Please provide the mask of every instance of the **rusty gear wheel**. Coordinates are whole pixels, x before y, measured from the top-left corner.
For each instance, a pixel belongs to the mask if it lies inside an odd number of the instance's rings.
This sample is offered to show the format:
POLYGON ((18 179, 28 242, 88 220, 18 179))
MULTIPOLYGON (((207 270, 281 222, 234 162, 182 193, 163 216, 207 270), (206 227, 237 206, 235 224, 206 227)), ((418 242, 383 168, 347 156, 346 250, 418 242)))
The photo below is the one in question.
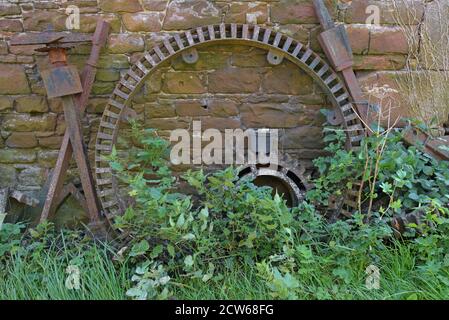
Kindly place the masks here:
POLYGON ((310 188, 310 175, 306 174, 306 169, 298 160, 294 160, 290 155, 284 154, 277 164, 259 164, 243 166, 239 168, 239 179, 247 178, 251 179, 256 186, 269 186, 273 188, 273 191, 283 196, 289 207, 294 207, 299 205, 305 198, 305 194, 310 188))

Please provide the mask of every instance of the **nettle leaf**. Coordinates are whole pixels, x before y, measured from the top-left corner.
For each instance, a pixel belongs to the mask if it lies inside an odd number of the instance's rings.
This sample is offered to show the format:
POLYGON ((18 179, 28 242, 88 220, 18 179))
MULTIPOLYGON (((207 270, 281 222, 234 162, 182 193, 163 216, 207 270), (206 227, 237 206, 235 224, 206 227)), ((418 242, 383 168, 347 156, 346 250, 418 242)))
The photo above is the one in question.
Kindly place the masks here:
POLYGON ((154 259, 155 258, 159 256, 163 251, 163 246, 161 245, 157 245, 152 251, 150 255, 150 257, 154 259))
POLYGON ((182 237, 182 239, 190 241, 188 240, 192 240, 195 239, 195 235, 193 233, 189 233, 185 235, 182 237))
POLYGON ((420 196, 415 192, 412 192, 407 196, 411 199, 415 201, 419 201, 420 200, 420 196))
POLYGON ((176 226, 180 228, 184 226, 185 222, 185 218, 183 212, 178 218, 176 225, 176 226))
POLYGON ((173 245, 169 244, 167 246, 167 250, 170 256, 173 257, 175 256, 175 249, 173 245))
POLYGON ((131 248, 130 256, 133 257, 139 256, 143 255, 149 250, 150 246, 148 242, 149 241, 143 240, 138 243, 133 245, 132 250, 131 248))
POLYGON ((189 255, 185 257, 184 262, 185 266, 189 268, 193 266, 194 262, 193 257, 190 255, 189 255))

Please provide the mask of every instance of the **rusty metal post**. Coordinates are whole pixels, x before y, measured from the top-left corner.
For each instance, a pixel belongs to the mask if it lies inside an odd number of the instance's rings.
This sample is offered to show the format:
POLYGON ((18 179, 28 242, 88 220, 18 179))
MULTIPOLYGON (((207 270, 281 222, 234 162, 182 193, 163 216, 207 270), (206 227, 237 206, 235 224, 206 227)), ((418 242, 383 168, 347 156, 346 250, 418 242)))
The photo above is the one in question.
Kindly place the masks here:
POLYGON ((344 25, 335 26, 334 22, 331 17, 328 10, 325 5, 323 0, 314 0, 315 11, 318 18, 323 29, 323 31, 318 37, 319 42, 335 70, 341 72, 348 90, 351 96, 357 112, 366 126, 370 125, 369 103, 364 97, 352 67, 353 67, 353 55, 348 36, 344 25))

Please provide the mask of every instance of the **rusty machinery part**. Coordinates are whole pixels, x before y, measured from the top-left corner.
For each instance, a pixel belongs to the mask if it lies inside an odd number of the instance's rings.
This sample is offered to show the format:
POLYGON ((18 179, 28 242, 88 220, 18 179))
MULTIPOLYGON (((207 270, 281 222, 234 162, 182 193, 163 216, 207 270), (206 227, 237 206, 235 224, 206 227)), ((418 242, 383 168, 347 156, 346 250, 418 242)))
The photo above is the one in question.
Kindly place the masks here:
POLYGON ((305 198, 305 194, 311 187, 310 182, 311 178, 306 172, 306 168, 297 160, 292 159, 292 157, 286 154, 275 164, 258 164, 242 166, 238 169, 238 175, 240 180, 248 178, 257 186, 267 186, 272 187, 273 191, 281 195, 286 200, 288 207, 297 207, 305 198))
POLYGON ((276 32, 269 28, 263 28, 257 25, 237 24, 220 24, 200 27, 181 33, 175 34, 145 53, 123 76, 115 88, 102 116, 98 131, 95 150, 96 178, 98 193, 105 214, 108 218, 122 213, 125 208, 119 196, 118 184, 105 157, 109 155, 116 142, 123 111, 131 102, 133 97, 144 82, 161 63, 196 47, 211 44, 238 44, 261 48, 270 51, 276 52, 295 64, 314 79, 327 94, 334 107, 343 117, 342 127, 347 131, 348 141, 347 145, 349 149, 359 148, 366 133, 354 108, 344 84, 333 69, 316 53, 296 40, 281 33, 276 32))

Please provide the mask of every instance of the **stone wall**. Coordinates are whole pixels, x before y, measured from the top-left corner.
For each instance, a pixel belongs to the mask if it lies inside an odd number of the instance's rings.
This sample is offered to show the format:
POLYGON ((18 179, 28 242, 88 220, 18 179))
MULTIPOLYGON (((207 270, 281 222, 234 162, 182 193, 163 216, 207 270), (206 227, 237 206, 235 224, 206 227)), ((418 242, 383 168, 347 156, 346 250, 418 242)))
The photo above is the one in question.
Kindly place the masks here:
MULTIPOLYGON (((267 26, 295 38, 321 53, 317 38, 320 28, 310 0, 215 1, 197 0, 85 0, 63 1, 0 0, 0 187, 8 186, 42 196, 46 192, 42 188, 56 160, 65 125, 60 100, 47 100, 38 70, 48 65, 47 56, 33 52, 34 47, 11 47, 8 42, 10 36, 20 32, 43 31, 51 23, 56 31, 67 30, 65 8, 69 5, 79 6, 81 15, 79 32, 93 32, 98 18, 103 18, 110 22, 112 28, 107 47, 101 55, 98 72, 84 122, 84 130, 91 156, 99 118, 108 98, 120 76, 142 53, 170 33, 203 25, 222 23, 256 23, 267 26)), ((151 78, 136 97, 133 106, 138 113, 143 115, 146 124, 164 131, 189 125, 192 120, 201 119, 206 127, 226 128, 243 127, 276 127, 282 130, 282 146, 309 159, 319 154, 322 146, 320 125, 323 121, 318 109, 329 106, 326 98, 308 76, 287 61, 276 67, 268 66, 264 50, 237 46, 231 47, 216 46, 201 49, 198 64, 188 66, 180 59, 171 60, 151 78)), ((397 26, 393 12, 399 12, 401 21, 417 32, 429 1, 413 0, 396 1, 399 7, 394 7, 392 1, 359 0, 355 1, 327 0, 328 7, 336 20, 346 24, 355 56, 357 74, 367 88, 387 84, 394 87, 398 71, 404 68, 410 47, 402 29, 397 26), (380 9, 380 24, 368 24, 371 13, 366 10, 372 4, 380 9)), ((81 46, 71 51, 70 62, 82 68, 89 52, 89 46, 81 46)), ((407 114, 407 108, 394 97, 395 113, 407 114)))

